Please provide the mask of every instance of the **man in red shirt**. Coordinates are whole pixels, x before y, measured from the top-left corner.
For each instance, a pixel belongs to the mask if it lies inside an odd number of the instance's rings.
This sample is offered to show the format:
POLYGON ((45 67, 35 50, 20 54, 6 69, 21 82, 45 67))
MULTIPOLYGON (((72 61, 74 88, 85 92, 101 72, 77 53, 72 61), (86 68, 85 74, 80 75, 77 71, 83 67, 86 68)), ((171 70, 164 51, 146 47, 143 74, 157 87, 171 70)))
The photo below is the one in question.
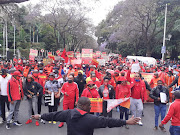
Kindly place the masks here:
MULTIPOLYGON (((132 113, 132 115, 134 115, 136 117, 141 117, 142 115, 143 107, 143 103, 142 101, 146 102, 147 101, 147 97, 146 88, 144 81, 143 82, 140 78, 140 74, 136 73, 134 77, 134 78, 131 79, 131 94, 130 103, 131 101, 130 109, 132 113)), ((144 124, 140 121, 139 120, 139 125, 141 126, 144 124)))
POLYGON ((14 125, 20 126, 22 125, 18 120, 19 107, 20 107, 21 100, 23 100, 24 93, 23 92, 22 86, 22 82, 20 78, 22 76, 20 72, 19 71, 15 71, 12 75, 12 77, 8 82, 7 88, 8 100, 10 103, 10 107, 9 116, 8 114, 6 129, 10 129, 10 122, 12 119, 14 113, 14 125))
MULTIPOLYGON (((63 110, 74 109, 74 102, 76 105, 79 98, 79 92, 77 84, 74 82, 74 77, 71 75, 69 75, 68 80, 68 82, 65 82, 62 87, 61 92, 62 93, 64 94, 63 106, 63 110), (75 101, 76 98, 76 103, 75 101)), ((64 124, 62 121, 59 126, 60 129, 64 124)))
POLYGON ((165 125, 172 117, 170 129, 169 130, 171 135, 180 135, 180 90, 178 90, 173 93, 173 94, 175 97, 175 101, 171 104, 168 112, 165 118, 164 118, 159 126, 161 128, 163 128, 164 123, 165 125))

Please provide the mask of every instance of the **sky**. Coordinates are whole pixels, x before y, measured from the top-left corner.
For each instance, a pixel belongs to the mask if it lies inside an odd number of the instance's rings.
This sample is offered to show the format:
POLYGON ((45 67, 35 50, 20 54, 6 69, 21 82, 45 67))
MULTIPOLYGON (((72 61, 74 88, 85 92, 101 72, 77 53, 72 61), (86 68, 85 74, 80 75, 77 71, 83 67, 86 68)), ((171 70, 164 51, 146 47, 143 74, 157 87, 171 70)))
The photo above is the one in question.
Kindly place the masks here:
MULTIPOLYGON (((122 1, 120 0, 99 0, 99 2, 96 2, 96 4, 92 2, 89 0, 83 0, 88 2, 84 2, 88 5, 92 6, 94 10, 88 13, 87 17, 91 19, 93 24, 96 26, 104 19, 105 19, 107 15, 119 1, 122 1)), ((38 0, 31 0, 28 2, 21 3, 24 5, 31 3, 34 4, 36 4, 40 1, 38 0)))

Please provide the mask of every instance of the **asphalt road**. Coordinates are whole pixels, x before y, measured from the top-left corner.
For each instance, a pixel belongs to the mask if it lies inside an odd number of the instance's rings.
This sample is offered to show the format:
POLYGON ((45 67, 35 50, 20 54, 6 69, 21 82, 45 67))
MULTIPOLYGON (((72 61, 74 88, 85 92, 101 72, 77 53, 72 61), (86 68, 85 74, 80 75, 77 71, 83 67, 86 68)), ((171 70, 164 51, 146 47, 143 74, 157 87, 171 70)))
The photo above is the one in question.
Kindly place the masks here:
MULTIPOLYGON (((59 122, 55 125, 47 123, 45 124, 40 123, 40 126, 37 127, 34 120, 33 123, 26 125, 25 122, 26 122, 28 118, 28 114, 27 101, 23 101, 21 104, 20 108, 19 121, 23 123, 23 124, 21 127, 13 126, 12 125, 10 130, 5 129, 5 124, 1 124, 0 127, 0 135, 65 135, 67 134, 66 129, 67 131, 66 123, 65 126, 63 128, 59 129, 58 126, 59 122)), ((167 133, 163 133, 160 129, 156 131, 153 130, 154 124, 154 112, 153 105, 152 103, 148 103, 144 105, 144 115, 146 115, 142 118, 143 126, 140 126, 136 125, 130 126, 130 129, 125 129, 125 127, 114 128, 96 129, 95 130, 94 135, 169 135, 169 130, 170 122, 166 125, 165 126, 166 130, 167 128, 167 133)), ((114 110, 113 111, 113 118, 119 118, 119 113, 114 110)), ((43 105, 42 107, 42 111, 43 113, 47 113, 48 112, 48 108, 43 105)), ((59 110, 63 109, 62 108, 60 105, 59 110)))

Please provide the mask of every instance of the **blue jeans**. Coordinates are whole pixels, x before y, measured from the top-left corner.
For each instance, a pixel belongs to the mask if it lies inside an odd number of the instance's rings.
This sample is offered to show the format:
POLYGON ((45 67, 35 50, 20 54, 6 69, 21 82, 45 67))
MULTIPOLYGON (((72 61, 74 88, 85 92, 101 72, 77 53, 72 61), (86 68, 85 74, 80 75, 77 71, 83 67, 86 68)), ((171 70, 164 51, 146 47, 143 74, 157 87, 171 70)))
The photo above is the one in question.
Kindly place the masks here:
POLYGON ((180 126, 172 126, 171 124, 169 131, 171 135, 180 135, 180 126))
POLYGON ((160 112, 161 114, 161 122, 164 118, 166 113, 166 105, 164 104, 160 104, 158 105, 154 105, 155 115, 155 126, 159 127, 158 126, 158 122, 160 112))

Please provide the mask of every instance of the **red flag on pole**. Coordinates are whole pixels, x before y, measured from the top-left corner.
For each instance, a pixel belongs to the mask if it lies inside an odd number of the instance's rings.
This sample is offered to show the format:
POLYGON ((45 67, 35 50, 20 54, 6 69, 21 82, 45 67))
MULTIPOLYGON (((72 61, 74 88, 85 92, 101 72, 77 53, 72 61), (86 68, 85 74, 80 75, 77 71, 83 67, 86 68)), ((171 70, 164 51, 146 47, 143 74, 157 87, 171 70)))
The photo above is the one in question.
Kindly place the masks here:
POLYGON ((68 56, 67 56, 65 48, 64 49, 61 56, 65 61, 66 64, 68 61, 68 56))

